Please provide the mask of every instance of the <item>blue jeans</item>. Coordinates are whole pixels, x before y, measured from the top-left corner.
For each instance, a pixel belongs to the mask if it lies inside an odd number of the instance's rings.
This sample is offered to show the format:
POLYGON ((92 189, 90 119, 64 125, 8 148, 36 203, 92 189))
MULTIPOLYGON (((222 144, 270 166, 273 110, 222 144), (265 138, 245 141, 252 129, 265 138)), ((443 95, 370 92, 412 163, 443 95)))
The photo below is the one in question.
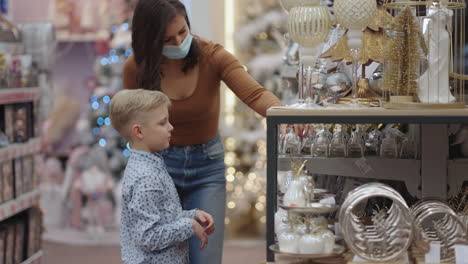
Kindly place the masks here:
POLYGON ((190 264, 221 264, 224 233, 225 205, 226 198, 225 179, 224 149, 219 134, 207 143, 180 147, 171 146, 167 149, 160 152, 164 159, 168 172, 174 181, 176 187, 184 210, 188 210, 196 208, 205 211, 213 216, 215 223, 215 232, 208 237, 208 245, 202 250, 200 250, 200 241, 197 237, 193 237, 189 240, 190 252, 190 264))

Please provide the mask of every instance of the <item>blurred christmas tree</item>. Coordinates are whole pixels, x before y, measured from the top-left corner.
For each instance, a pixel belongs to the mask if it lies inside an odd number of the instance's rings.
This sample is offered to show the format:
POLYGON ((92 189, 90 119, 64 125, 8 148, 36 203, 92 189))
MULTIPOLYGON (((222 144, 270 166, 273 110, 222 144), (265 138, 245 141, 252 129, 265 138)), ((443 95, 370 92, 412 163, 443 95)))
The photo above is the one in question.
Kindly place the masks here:
MULTIPOLYGON (((266 189, 266 123, 264 118, 256 114, 243 103, 236 98, 233 110, 230 114, 233 116, 231 124, 224 124, 223 130, 224 142, 226 154, 225 158, 226 168, 227 210, 225 222, 228 234, 245 237, 259 236, 265 232, 266 189)), ((274 93, 281 88, 281 77, 279 73, 283 63, 283 57, 286 46, 284 35, 287 31, 286 27, 287 16, 281 8, 277 0, 265 1, 243 0, 236 3, 241 14, 236 14, 237 23, 235 38, 235 54, 246 67, 249 74, 263 86, 274 93)))
POLYGON ((95 42, 95 50, 98 54, 95 65, 96 81, 96 87, 90 99, 90 108, 87 114, 89 122, 89 129, 91 129, 93 137, 93 145, 98 145, 106 150, 107 155, 109 159, 109 165, 114 179, 119 180, 121 177, 129 154, 129 149, 126 140, 119 135, 117 131, 112 128, 109 116, 109 105, 111 101, 111 97, 117 92, 122 89, 122 75, 124 64, 128 56, 132 55, 131 46, 131 32, 129 22, 130 18, 128 18, 122 24, 112 26, 111 31, 112 38, 109 40, 95 42))

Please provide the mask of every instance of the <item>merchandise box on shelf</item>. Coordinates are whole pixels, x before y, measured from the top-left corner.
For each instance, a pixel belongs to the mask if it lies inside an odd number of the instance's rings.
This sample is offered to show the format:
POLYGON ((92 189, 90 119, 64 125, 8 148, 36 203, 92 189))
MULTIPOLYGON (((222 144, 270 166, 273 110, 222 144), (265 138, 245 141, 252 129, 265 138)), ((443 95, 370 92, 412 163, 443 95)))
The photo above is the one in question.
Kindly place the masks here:
POLYGON ((26 103, 20 103, 3 105, 1 111, 3 113, 0 117, 0 128, 4 133, 7 139, 9 144, 16 143, 22 143, 26 142, 34 136, 34 119, 32 111, 33 110, 33 106, 31 102, 26 103))
POLYGON ((33 190, 34 186, 34 178, 33 157, 32 155, 28 155, 23 157, 23 170, 22 168, 23 176, 23 192, 26 193, 33 190))
POLYGON ((14 196, 16 197, 20 197, 23 193, 23 186, 24 188, 23 179, 22 160, 22 158, 20 157, 14 160, 14 196))
POLYGON ((15 243, 15 225, 13 225, 9 222, 7 222, 6 225, 7 234, 6 235, 5 257, 5 263, 14 263, 15 243))
POLYGON ((13 168, 13 164, 11 160, 6 160, 1 163, 1 172, 3 184, 2 185, 3 189, 2 190, 2 197, 4 202, 10 201, 14 196, 14 185, 13 168))
POLYGON ((39 219, 41 215, 37 207, 34 207, 25 212, 20 213, 0 223, 0 263, 34 263, 40 259, 42 255, 41 248, 40 250, 41 245, 37 238, 40 234, 41 227, 36 225, 31 226, 31 218, 35 222, 40 223, 39 219), (33 232, 34 236, 29 235, 33 232))

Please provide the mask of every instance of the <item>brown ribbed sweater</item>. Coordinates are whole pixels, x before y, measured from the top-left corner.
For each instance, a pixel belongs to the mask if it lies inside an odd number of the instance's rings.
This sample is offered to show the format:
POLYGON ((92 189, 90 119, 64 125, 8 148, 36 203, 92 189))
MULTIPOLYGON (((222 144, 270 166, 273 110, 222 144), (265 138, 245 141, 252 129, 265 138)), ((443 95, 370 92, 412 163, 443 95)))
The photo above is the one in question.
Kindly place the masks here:
MULTIPOLYGON (((218 125, 220 113, 220 84, 223 80, 229 88, 246 104, 258 113, 264 116, 266 115, 266 111, 269 107, 281 105, 280 101, 270 92, 264 88, 247 73, 237 59, 220 45, 203 39, 196 36, 200 44, 199 71, 198 83, 192 95, 187 98, 179 100, 171 100, 172 105, 169 111, 169 119, 174 128, 171 139, 171 145, 176 146, 182 146, 205 143, 215 137, 218 131, 218 125)), ((125 63, 123 78, 123 84, 125 89, 133 89, 137 88, 136 76, 137 68, 133 55, 125 63)))

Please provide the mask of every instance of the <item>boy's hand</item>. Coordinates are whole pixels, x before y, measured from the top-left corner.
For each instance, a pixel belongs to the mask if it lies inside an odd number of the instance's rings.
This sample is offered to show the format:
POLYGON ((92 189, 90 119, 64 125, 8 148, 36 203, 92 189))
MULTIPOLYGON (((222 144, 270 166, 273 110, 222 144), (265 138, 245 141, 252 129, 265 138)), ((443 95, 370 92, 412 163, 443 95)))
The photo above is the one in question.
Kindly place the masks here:
POLYGON ((201 243, 200 249, 202 250, 208 242, 208 236, 204 229, 196 220, 189 218, 190 221, 194 230, 194 235, 200 239, 201 243))
POLYGON ((215 224, 213 219, 211 215, 201 210, 197 210, 199 209, 195 210, 195 219, 204 227, 205 231, 208 235, 211 235, 215 230, 215 224))

